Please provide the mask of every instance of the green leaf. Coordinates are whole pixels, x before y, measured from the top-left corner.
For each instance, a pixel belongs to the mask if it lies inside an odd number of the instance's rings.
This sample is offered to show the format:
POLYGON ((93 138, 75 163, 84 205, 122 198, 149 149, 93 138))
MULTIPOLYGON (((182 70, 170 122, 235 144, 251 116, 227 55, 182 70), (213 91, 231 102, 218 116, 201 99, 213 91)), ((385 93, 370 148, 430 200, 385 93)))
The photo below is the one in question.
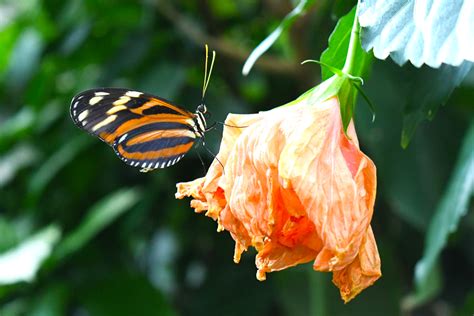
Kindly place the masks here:
MULTIPOLYGON (((454 108, 442 110, 444 115, 439 115, 432 124, 422 124, 412 140, 412 145, 405 149, 400 146, 400 135, 402 123, 401 107, 406 101, 411 92, 406 81, 412 76, 413 72, 404 72, 406 67, 401 68, 393 62, 386 63, 377 61, 371 78, 366 81, 365 89, 377 105, 377 120, 373 123, 367 120, 368 112, 366 107, 361 106, 360 101, 357 107, 355 118, 358 136, 366 151, 377 166, 378 184, 377 197, 385 201, 393 217, 402 220, 406 229, 412 229, 424 234, 451 172, 450 166, 454 164, 455 158, 459 151, 459 145, 465 126, 461 116, 452 115, 454 108)), ((465 118, 469 115, 468 107, 466 113, 465 118)), ((417 71, 416 67, 410 66, 413 70, 417 71)))
MULTIPOLYGON (((322 70, 322 80, 329 81, 333 73, 346 80, 339 84, 339 89, 337 94, 340 102, 341 114, 344 128, 346 130, 353 116, 358 92, 362 91, 355 81, 359 81, 363 84, 362 76, 366 74, 371 60, 369 55, 362 50, 358 34, 359 27, 356 20, 357 5, 350 12, 339 20, 328 41, 328 48, 322 53, 321 58, 322 70), (337 69, 343 69, 339 72, 337 69), (353 38, 351 45, 351 37, 353 38)), ((369 101, 369 106, 372 111, 373 117, 375 116, 373 104, 369 101)), ((367 96, 363 93, 363 97, 368 100, 367 96)))
POLYGON ((17 172, 22 169, 33 164, 36 160, 38 156, 38 152, 32 145, 22 143, 18 144, 7 153, 0 157, 0 188, 5 187, 10 181, 14 179, 17 172))
POLYGON ((324 307, 316 303, 324 303, 323 295, 320 295, 320 286, 327 286, 327 284, 320 283, 314 284, 318 282, 330 281, 326 278, 324 281, 325 274, 314 271, 310 265, 301 265, 281 272, 271 277, 275 279, 277 287, 276 299, 281 302, 282 315, 319 315, 323 316, 325 314, 313 313, 313 308, 318 309, 317 312, 324 312, 324 307))
POLYGON ((64 145, 45 162, 32 176, 29 185, 29 192, 35 197, 41 194, 47 185, 61 169, 69 163, 73 159, 87 146, 91 143, 90 139, 82 136, 77 137, 72 139, 64 145))
POLYGON ((110 224, 115 219, 128 210, 139 201, 141 194, 139 190, 131 188, 133 189, 122 189, 109 195, 100 201, 91 208, 83 221, 76 229, 64 238, 55 250, 53 257, 54 262, 60 260, 83 247, 87 243, 97 234, 110 224))
POLYGON ((311 315, 315 315, 322 316, 329 315, 327 305, 327 293, 329 281, 328 276, 323 273, 317 272, 311 268, 307 270, 308 275, 309 289, 311 297, 309 301, 310 305, 311 315))
POLYGON ((425 118, 433 119, 440 105, 446 102, 449 96, 455 88, 460 84, 471 68, 472 63, 465 62, 458 67, 447 65, 443 65, 438 69, 423 67, 419 69, 408 68, 407 78, 410 80, 410 91, 404 111, 403 129, 401 139, 401 147, 406 148, 414 134, 417 127, 425 118))
POLYGON ((297 6, 289 13, 285 17, 281 22, 278 27, 259 44, 251 53, 247 59, 243 67, 242 72, 243 75, 248 75, 253 66, 260 56, 264 54, 274 43, 285 30, 293 24, 297 17, 303 14, 316 0, 300 0, 297 6))
MULTIPOLYGON (((353 25, 356 8, 355 6, 351 11, 340 19, 337 23, 335 28, 331 34, 328 41, 328 47, 321 55, 320 59, 321 63, 326 64, 338 69, 342 69, 343 68, 348 50, 351 33, 353 25)), ((371 60, 371 56, 365 52, 359 44, 356 48, 355 55, 355 59, 356 61, 353 66, 353 69, 350 75, 358 77, 363 77, 367 73, 371 60)), ((322 67, 321 70, 322 76, 322 80, 326 80, 332 76, 332 71, 328 68, 322 67)))
POLYGON ((56 225, 51 225, 24 241, 14 248, 0 254, 0 285, 14 284, 20 282, 32 282, 42 263, 50 254, 55 243, 58 241, 61 234, 60 230, 56 225))
POLYGON ((445 245, 450 234, 456 230, 462 216, 466 214, 469 202, 474 193, 474 120, 472 120, 471 125, 466 134, 456 166, 446 190, 441 200, 429 225, 425 238, 425 249, 422 257, 415 267, 415 279, 417 295, 425 297, 427 299, 431 297, 422 293, 430 288, 425 285, 430 283, 430 277, 440 254, 445 245))
POLYGON ((410 294, 402 299, 401 306, 402 306, 402 310, 407 311, 413 310, 415 308, 422 305, 433 298, 441 292, 443 284, 442 279, 442 272, 438 263, 429 271, 429 275, 423 280, 423 283, 417 284, 417 288, 415 292, 410 294))
POLYGON ((17 234, 18 227, 15 225, 2 214, 1 216, 0 214, 0 253, 5 251, 14 246, 18 243, 18 232, 17 234))
POLYGON ((8 69, 8 79, 7 84, 14 89, 22 88, 32 76, 39 66, 39 61, 45 44, 40 32, 34 28, 29 28, 24 30, 18 39, 11 55, 10 63, 8 69))
POLYGON ((440 67, 443 63, 455 66, 460 65, 464 60, 474 62, 474 51, 472 47, 474 36, 474 28, 472 24, 474 20, 474 10, 470 0, 447 0, 431 1, 399 0, 388 1, 384 0, 360 0, 359 22, 363 28, 362 37, 362 45, 366 51, 373 49, 374 56, 380 59, 385 59, 390 55, 394 61, 401 65, 409 61, 417 67, 426 64, 434 68, 440 67))
POLYGON ((304 97, 309 96, 311 104, 316 104, 324 101, 331 97, 336 95, 342 90, 343 86, 347 85, 347 78, 338 76, 339 75, 333 75, 332 77, 324 81, 320 84, 314 88, 308 91, 297 99, 296 101, 300 100, 304 97))
POLYGON ((109 315, 121 316, 138 315, 149 315, 172 316, 176 315, 173 309, 166 300, 162 293, 153 287, 145 277, 141 276, 130 275, 126 272, 116 273, 104 279, 92 284, 88 283, 86 288, 79 293, 79 300, 82 301, 87 314, 96 316, 109 315))
POLYGON ((29 107, 23 107, 23 108, 0 124, 0 148, 6 147, 12 142, 19 138, 30 131, 33 127, 35 122, 35 112, 29 107))
POLYGON ((9 59, 11 58, 11 54, 17 38, 21 30, 19 26, 12 23, 5 27, 0 27, 0 47, 3 47, 0 51, 0 80, 4 80, 5 75, 5 71, 9 63, 9 59))
POLYGON ((32 303, 29 307, 30 310, 28 314, 30 316, 57 316, 66 315, 67 313, 69 298, 71 290, 65 284, 61 283, 55 283, 45 288, 41 288, 41 290, 35 295, 32 303))

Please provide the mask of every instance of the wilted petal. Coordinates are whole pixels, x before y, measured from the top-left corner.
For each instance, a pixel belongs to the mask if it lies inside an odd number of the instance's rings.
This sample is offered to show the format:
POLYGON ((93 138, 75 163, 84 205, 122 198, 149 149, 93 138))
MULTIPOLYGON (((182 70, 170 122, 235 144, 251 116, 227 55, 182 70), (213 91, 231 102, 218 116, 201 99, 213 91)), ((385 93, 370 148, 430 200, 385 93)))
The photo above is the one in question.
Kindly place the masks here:
POLYGON ((347 301, 376 280, 380 275, 380 261, 370 226, 376 190, 375 165, 359 149, 354 127, 350 125, 346 135, 343 130, 339 110, 338 100, 334 98, 323 103, 310 106, 303 103, 253 115, 229 115, 226 124, 236 126, 249 126, 244 129, 226 126, 218 158, 224 166, 224 173, 220 164, 214 160, 204 180, 186 184, 179 184, 177 197, 193 196, 192 205, 200 211, 207 206, 207 215, 218 221, 220 230, 228 230, 235 241, 234 261, 238 262, 243 251, 252 245, 258 252, 256 258, 257 278, 264 281, 266 273, 314 260, 313 267, 321 271, 334 271, 334 283, 340 288, 343 299, 347 301))
POLYGON ((352 299, 363 290, 371 285, 381 276, 380 263, 380 259, 372 230, 369 226, 366 236, 363 241, 358 255, 354 261, 343 269, 339 271, 334 271, 333 278, 333 282, 340 288, 341 296, 346 303, 352 299))

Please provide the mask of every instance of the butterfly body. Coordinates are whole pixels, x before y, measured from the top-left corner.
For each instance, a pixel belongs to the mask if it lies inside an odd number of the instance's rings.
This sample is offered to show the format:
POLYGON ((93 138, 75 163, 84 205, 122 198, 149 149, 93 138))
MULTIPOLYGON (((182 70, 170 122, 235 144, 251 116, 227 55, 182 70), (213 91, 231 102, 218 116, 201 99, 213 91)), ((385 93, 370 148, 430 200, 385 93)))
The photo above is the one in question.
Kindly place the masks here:
POLYGON ((205 117, 207 111, 204 104, 199 105, 195 113, 190 112, 164 99, 145 93, 118 88, 102 88, 84 91, 73 98, 70 110, 71 118, 78 127, 96 136, 111 146, 119 157, 126 163, 134 167, 140 167, 142 172, 146 172, 158 168, 164 168, 175 164, 191 149, 197 140, 203 137, 207 127, 205 117))

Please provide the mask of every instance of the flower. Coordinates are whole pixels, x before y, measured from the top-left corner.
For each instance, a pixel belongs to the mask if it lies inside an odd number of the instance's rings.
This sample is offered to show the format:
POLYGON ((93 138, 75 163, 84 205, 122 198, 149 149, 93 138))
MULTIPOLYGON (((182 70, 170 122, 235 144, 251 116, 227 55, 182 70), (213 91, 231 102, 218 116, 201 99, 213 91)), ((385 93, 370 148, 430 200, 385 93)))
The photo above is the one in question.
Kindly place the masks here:
POLYGON ((228 114, 218 157, 224 167, 215 159, 206 176, 190 182, 177 184, 176 198, 192 196, 191 206, 198 212, 203 212, 218 222, 218 231, 228 230, 235 242, 234 262, 239 263, 242 252, 252 245, 256 250, 257 279, 265 280, 267 272, 277 271, 302 263, 312 261, 315 271, 333 271, 333 282, 339 287, 342 298, 346 303, 381 276, 379 255, 370 223, 372 216, 376 192, 376 168, 372 161, 360 151, 354 125, 350 124, 346 135, 343 129, 337 96, 325 101, 311 105, 311 98, 306 98, 293 105, 277 108, 271 111, 248 115, 228 114), (248 126, 241 129, 234 126, 248 126))

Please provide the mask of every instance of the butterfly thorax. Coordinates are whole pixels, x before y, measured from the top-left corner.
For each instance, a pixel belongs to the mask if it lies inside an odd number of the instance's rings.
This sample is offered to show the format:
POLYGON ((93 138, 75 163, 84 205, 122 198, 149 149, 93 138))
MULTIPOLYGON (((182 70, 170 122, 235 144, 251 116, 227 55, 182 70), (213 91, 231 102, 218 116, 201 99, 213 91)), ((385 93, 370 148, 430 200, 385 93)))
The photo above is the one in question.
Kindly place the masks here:
POLYGON ((207 113, 207 109, 205 105, 204 104, 200 104, 197 108, 196 113, 195 111, 195 116, 193 120, 195 124, 193 127, 195 132, 197 136, 202 137, 203 137, 205 132, 206 132, 207 126, 205 115, 207 113))

